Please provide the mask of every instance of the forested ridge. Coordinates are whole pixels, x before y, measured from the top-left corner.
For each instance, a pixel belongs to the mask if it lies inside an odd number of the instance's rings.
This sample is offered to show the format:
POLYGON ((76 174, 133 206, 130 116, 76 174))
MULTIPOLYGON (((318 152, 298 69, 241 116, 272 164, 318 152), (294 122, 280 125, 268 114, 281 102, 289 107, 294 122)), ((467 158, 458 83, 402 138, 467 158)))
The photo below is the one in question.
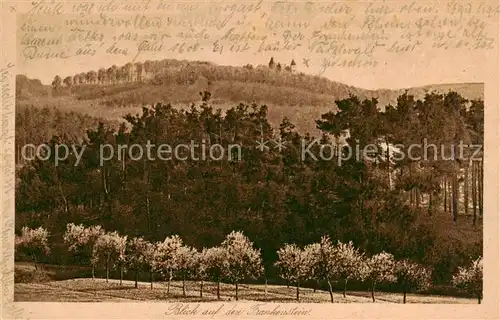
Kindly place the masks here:
MULTIPOLYGON (((54 136, 46 141, 51 145, 58 143, 85 145, 82 162, 74 167, 75 155, 71 156, 56 167, 53 160, 24 162, 17 173, 16 208, 16 226, 45 227, 50 231, 53 250, 62 252, 49 256, 57 263, 71 262, 61 238, 68 222, 96 224, 129 236, 141 236, 150 241, 160 241, 173 234, 180 235, 187 245, 197 248, 215 246, 233 230, 241 230, 262 250, 264 266, 272 269, 277 250, 285 243, 307 244, 315 242, 325 235, 344 242, 351 241, 365 253, 392 252, 397 259, 407 258, 430 266, 434 283, 448 283, 457 267, 482 254, 482 213, 483 167, 482 158, 472 161, 440 159, 393 161, 387 152, 379 151, 378 161, 360 161, 353 156, 339 166, 335 160, 301 160, 302 141, 313 141, 314 137, 297 131, 286 117, 276 129, 268 121, 268 108, 264 105, 242 103, 223 112, 212 107, 210 92, 203 92, 199 103, 184 111, 162 103, 143 108, 142 113, 128 116, 119 128, 103 123, 87 130, 84 142, 64 134, 62 128, 55 128, 54 136), (242 145, 242 161, 186 160, 150 161, 144 157, 138 162, 125 157, 120 161, 115 158, 99 166, 99 144, 146 144, 148 140, 155 144, 166 143, 173 146, 191 140, 224 145, 232 143, 242 145), (263 152, 255 148, 255 140, 281 138, 288 146, 280 152, 275 147, 263 152)), ((331 144, 348 131, 347 143, 363 147, 369 144, 409 145, 427 140, 429 144, 444 145, 449 157, 449 146, 462 141, 467 144, 483 144, 484 105, 481 100, 468 101, 455 92, 444 94, 427 94, 423 100, 403 93, 395 106, 387 105, 382 113, 376 99, 363 100, 353 95, 336 101, 337 111, 324 114, 315 124, 323 134, 321 144, 331 144)), ((26 136, 17 143, 30 143, 34 136, 26 136)), ((347 148, 337 147, 336 152, 345 153, 347 148)), ((310 152, 319 154, 318 144, 310 152)))
POLYGON ((270 68, 266 65, 225 66, 203 61, 193 61, 166 59, 162 60, 131 63, 122 66, 112 66, 68 76, 56 75, 51 85, 44 85, 37 79, 30 79, 23 75, 18 75, 16 81, 16 97, 23 100, 33 97, 45 97, 50 93, 52 97, 74 95, 79 100, 97 100, 104 105, 113 107, 133 104, 154 103, 158 101, 181 102, 190 102, 194 99, 189 89, 208 90, 217 98, 213 103, 230 102, 237 103, 241 102, 252 103, 252 102, 290 106, 331 106, 333 97, 337 99, 346 98, 350 93, 361 98, 378 98, 382 108, 387 104, 395 102, 397 97, 405 91, 420 98, 428 91, 437 91, 444 93, 451 90, 459 93, 467 99, 479 99, 482 95, 482 84, 477 83, 430 85, 422 87, 394 90, 387 89, 369 90, 348 85, 317 75, 312 75, 301 72, 280 71, 276 68, 270 68), (186 90, 175 90, 179 85, 186 90), (138 77, 137 72, 143 75, 138 77))
MULTIPOLYGON (((31 105, 56 107, 66 111, 75 111, 114 120, 130 112, 135 113, 145 104, 154 104, 160 101, 167 101, 178 108, 184 108, 196 101, 198 92, 207 90, 211 92, 214 98, 211 103, 218 108, 226 110, 241 102, 249 104, 265 104, 269 106, 268 114, 270 123, 277 126, 283 117, 288 117, 296 126, 299 132, 312 132, 319 134, 311 118, 318 118, 324 113, 335 107, 334 101, 346 98, 351 94, 361 99, 377 98, 381 109, 390 103, 395 104, 398 96, 404 93, 406 89, 391 90, 387 89, 369 90, 348 85, 316 75, 269 68, 267 65, 225 66, 202 61, 193 61, 166 59, 165 60, 130 63, 122 66, 115 65, 74 75, 61 74, 54 77, 52 83, 44 85, 38 80, 19 75, 16 80, 16 98, 19 105, 31 105)), ((468 100, 483 99, 483 85, 479 83, 464 83, 462 84, 445 84, 408 88, 408 93, 422 100, 427 92, 437 91, 444 94, 450 91, 456 91, 468 100)))

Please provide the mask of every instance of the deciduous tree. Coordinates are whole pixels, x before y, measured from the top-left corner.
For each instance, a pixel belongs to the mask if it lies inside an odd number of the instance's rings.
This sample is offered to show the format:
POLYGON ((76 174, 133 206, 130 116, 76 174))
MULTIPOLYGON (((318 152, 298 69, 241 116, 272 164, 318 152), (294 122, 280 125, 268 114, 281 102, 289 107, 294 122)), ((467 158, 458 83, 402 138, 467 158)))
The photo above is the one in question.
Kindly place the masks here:
POLYGON ((245 279, 255 279, 259 277, 263 274, 263 268, 260 250, 253 248, 253 243, 241 232, 234 231, 227 235, 221 246, 226 252, 228 266, 226 276, 235 286, 235 299, 238 300, 238 284, 245 279))
POLYGON ((173 278, 174 273, 178 270, 178 263, 177 254, 183 245, 182 239, 177 235, 172 235, 174 236, 167 237, 164 241, 159 243, 157 248, 158 250, 158 264, 159 268, 164 275, 167 279, 167 294, 171 293, 170 292, 170 283, 173 278))
POLYGON ((43 254, 47 256, 50 252, 50 249, 48 245, 48 240, 49 234, 47 230, 41 227, 34 229, 29 228, 25 226, 22 229, 20 236, 16 236, 15 241, 15 245, 17 250, 19 250, 29 257, 32 257, 35 268, 35 270, 38 270, 37 262, 39 256, 43 254))
POLYGON ((229 262, 227 258, 226 251, 223 247, 212 247, 207 249, 203 249, 204 263, 205 261, 207 277, 213 281, 217 282, 217 299, 220 300, 220 282, 224 279, 224 275, 228 273, 229 266, 229 262))
POLYGON ((341 279, 344 284, 343 296, 346 297, 346 292, 347 284, 348 280, 364 280, 363 267, 362 269, 363 258, 363 254, 355 247, 351 241, 347 243, 343 243, 339 241, 334 249, 334 274, 337 279, 341 279))
POLYGON ((115 230, 114 232, 106 233, 100 236, 97 240, 93 248, 92 257, 94 264, 104 264, 105 268, 106 276, 106 282, 110 281, 109 280, 109 269, 119 265, 124 260, 125 244, 128 236, 120 236, 115 230))
POLYGON ((175 253, 175 258, 177 267, 176 270, 176 274, 182 279, 182 283, 183 295, 185 298, 186 294, 186 288, 185 281, 194 275, 194 269, 196 266, 197 253, 195 249, 185 245, 180 246, 175 253))
POLYGON ((380 253, 376 254, 365 260, 364 267, 365 276, 371 283, 371 293, 373 302, 375 302, 375 287, 377 283, 391 282, 395 282, 397 280, 394 274, 395 272, 395 261, 393 255, 389 253, 385 252, 380 253))
POLYGON ((480 304, 483 296, 483 259, 484 258, 480 257, 475 260, 473 260, 469 266, 463 267, 459 267, 458 272, 453 276, 452 283, 457 287, 466 290, 467 292, 476 296, 478 300, 478 304, 480 304))
MULTIPOLYGON (((140 237, 129 238, 126 249, 126 264, 128 269, 133 270, 135 274, 134 278, 135 280, 135 288, 138 288, 138 275, 141 270, 148 269, 151 273, 151 268, 152 264, 149 256, 154 254, 152 246, 152 244, 140 237)), ((152 281, 151 284, 152 287, 152 281)))
POLYGON ((406 303, 406 295, 410 290, 415 289, 424 289, 428 287, 431 282, 430 275, 430 271, 423 266, 410 260, 407 259, 403 260, 397 261, 395 271, 395 275, 397 279, 397 282, 401 287, 403 291, 403 303, 406 303))
POLYGON ((296 282, 296 298, 299 302, 299 291, 300 283, 309 279, 313 264, 312 257, 309 250, 304 250, 294 244, 286 244, 277 252, 278 256, 278 259, 275 265, 279 268, 281 277, 290 282, 296 282))
POLYGON ((81 254, 88 260, 92 268, 92 277, 94 280, 95 274, 95 266, 94 261, 92 258, 94 246, 97 241, 97 239, 105 233, 105 230, 99 225, 95 225, 86 228, 83 224, 77 225, 71 223, 66 225, 66 230, 63 236, 63 239, 68 248, 69 251, 81 254))

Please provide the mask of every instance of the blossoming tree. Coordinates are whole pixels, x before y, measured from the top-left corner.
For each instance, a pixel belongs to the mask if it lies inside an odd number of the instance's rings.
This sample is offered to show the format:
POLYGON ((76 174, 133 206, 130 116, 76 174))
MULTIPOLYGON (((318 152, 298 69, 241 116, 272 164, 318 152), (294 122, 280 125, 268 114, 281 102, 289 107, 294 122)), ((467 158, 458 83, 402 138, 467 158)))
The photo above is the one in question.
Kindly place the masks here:
POLYGON ((220 300, 220 284, 224 277, 228 272, 229 262, 226 258, 226 252, 224 248, 220 247, 212 247, 203 249, 202 253, 205 266, 206 277, 211 280, 217 282, 217 299, 220 300))
POLYGON ((106 282, 109 282, 109 270, 119 265, 120 269, 121 281, 123 275, 122 268, 124 264, 125 258, 125 252, 126 248, 127 236, 120 236, 116 231, 114 232, 106 233, 100 236, 97 240, 94 246, 93 251, 92 258, 94 265, 100 264, 104 264, 106 273, 106 282))
POLYGON ((423 266, 410 260, 406 259, 404 260, 396 261, 395 274, 398 283, 401 287, 403 291, 403 303, 406 303, 406 295, 410 290, 415 289, 424 289, 428 287, 430 283, 430 271, 423 266))
POLYGON ((395 282, 397 280, 394 274, 395 272, 395 261, 393 255, 385 252, 381 252, 365 260, 364 269, 366 279, 370 281, 372 301, 375 302, 375 287, 377 283, 391 282, 395 282))
POLYGON ((48 240, 49 234, 47 230, 42 227, 35 229, 31 229, 25 226, 22 229, 20 236, 16 236, 15 241, 15 247, 26 255, 32 257, 35 268, 35 270, 38 270, 37 261, 39 256, 43 254, 48 255, 50 251, 48 244, 48 240))
POLYGON ((178 250, 175 252, 176 268, 176 274, 182 281, 183 296, 186 297, 186 286, 185 281, 193 277, 195 272, 194 269, 196 266, 197 252, 194 248, 184 245, 183 245, 176 249, 178 250))
POLYGON ((135 237, 129 239, 126 249, 126 264, 127 268, 134 271, 135 288, 138 288, 138 282, 139 272, 145 269, 149 270, 150 275, 151 289, 153 284, 152 274, 154 265, 151 260, 154 255, 155 251, 154 245, 145 240, 141 237, 135 237))
POLYGON ((96 225, 85 228, 82 224, 78 225, 72 224, 74 223, 69 223, 63 236, 63 239, 68 248, 69 251, 79 253, 86 257, 89 261, 91 265, 92 269, 92 280, 95 276, 95 266, 93 258, 92 260, 93 249, 96 242, 99 237, 105 233, 105 231, 100 225, 96 225))
POLYGON ((482 299, 483 293, 483 259, 484 258, 480 257, 475 260, 473 260, 469 266, 465 267, 459 267, 458 272, 453 276, 452 281, 453 285, 459 288, 464 289, 471 294, 474 294, 478 300, 478 304, 480 304, 482 299))
POLYGON ((281 277, 290 282, 294 282, 296 285, 296 298, 299 302, 299 294, 300 282, 308 280, 311 274, 312 264, 312 257, 309 253, 310 251, 301 249, 301 248, 294 244, 286 244, 277 251, 278 259, 275 265, 278 267, 281 277))
POLYGON ((178 267, 178 263, 177 254, 182 246, 183 245, 182 240, 178 235, 174 235, 166 238, 163 242, 159 242, 157 246, 158 254, 158 268, 163 274, 167 279, 167 296, 170 292, 170 284, 176 271, 178 267))
POLYGON ((245 279, 255 279, 259 277, 264 273, 260 249, 253 248, 253 243, 241 232, 234 231, 227 235, 221 246, 226 252, 227 265, 226 276, 235 286, 235 299, 238 300, 238 284, 245 279))
POLYGON ((200 251, 196 251, 194 257, 192 268, 192 278, 195 280, 200 282, 200 288, 199 295, 201 299, 203 296, 204 280, 208 279, 208 271, 207 273, 208 268, 207 255, 206 257, 207 249, 203 249, 200 251))
POLYGON ((308 254, 311 259, 311 278, 315 279, 318 283, 321 280, 327 280, 330 297, 331 302, 334 302, 332 285, 331 283, 332 279, 336 276, 335 273, 336 268, 335 263, 335 248, 330 239, 329 236, 323 236, 319 243, 314 243, 306 246, 304 250, 308 252, 308 254))
POLYGON ((336 278, 341 280, 344 284, 343 295, 344 299, 346 297, 346 293, 347 285, 348 280, 364 280, 364 275, 362 267, 363 261, 363 254, 359 252, 358 248, 355 248, 352 242, 347 243, 343 243, 339 241, 335 247, 334 252, 334 264, 335 262, 334 274, 336 278))

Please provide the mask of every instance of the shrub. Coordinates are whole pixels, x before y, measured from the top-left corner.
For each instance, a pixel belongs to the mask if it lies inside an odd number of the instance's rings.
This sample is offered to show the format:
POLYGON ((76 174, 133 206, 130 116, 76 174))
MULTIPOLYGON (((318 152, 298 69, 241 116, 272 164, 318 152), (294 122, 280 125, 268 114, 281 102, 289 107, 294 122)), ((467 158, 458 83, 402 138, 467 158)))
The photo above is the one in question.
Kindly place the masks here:
POLYGON ((48 282, 54 280, 51 274, 45 270, 36 270, 30 267, 14 265, 14 283, 39 283, 48 282))

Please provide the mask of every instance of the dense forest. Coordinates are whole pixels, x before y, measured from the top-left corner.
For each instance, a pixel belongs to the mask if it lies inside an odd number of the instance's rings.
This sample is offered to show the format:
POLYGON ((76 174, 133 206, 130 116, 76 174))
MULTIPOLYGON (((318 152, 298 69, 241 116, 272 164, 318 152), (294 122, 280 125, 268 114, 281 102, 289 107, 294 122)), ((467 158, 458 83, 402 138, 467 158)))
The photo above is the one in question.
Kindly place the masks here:
MULTIPOLYGON (((379 147, 376 162, 351 157, 338 166, 337 161, 301 159, 302 143, 315 140, 311 135, 298 132, 286 117, 276 129, 268 122, 268 108, 264 105, 240 104, 223 112, 212 107, 211 93, 206 91, 201 94, 201 101, 186 111, 161 103, 143 108, 142 114, 129 115, 121 126, 75 119, 73 128, 56 128, 65 121, 38 123, 36 131, 30 131, 33 125, 17 126, 16 139, 17 144, 46 142, 52 146, 59 143, 85 145, 82 161, 75 167, 75 154, 55 167, 53 159, 22 162, 17 174, 16 209, 16 226, 44 227, 50 231, 52 247, 61 246, 58 257, 67 256, 66 260, 52 263, 71 263, 61 238, 68 223, 97 224, 130 236, 140 236, 150 241, 158 241, 177 233, 188 245, 199 248, 217 245, 231 230, 241 230, 261 248, 265 267, 270 269, 276 258, 276 252, 284 243, 309 244, 326 235, 344 242, 352 241, 357 248, 371 254, 385 251, 393 253, 396 258, 407 258, 431 266, 435 284, 448 282, 459 266, 482 254, 483 161, 481 156, 469 162, 473 150, 465 149, 464 159, 452 155, 449 146, 461 143, 483 145, 484 104, 479 100, 468 101, 455 92, 444 94, 430 93, 420 100, 408 94, 400 95, 396 105, 380 106, 376 99, 361 99, 353 95, 335 102, 337 109, 316 120, 322 144, 333 144, 343 136, 351 146, 384 145, 400 145, 399 150, 407 154, 410 144, 433 144, 444 147, 447 158, 429 156, 426 160, 396 159, 392 153, 379 147), (99 146, 103 144, 167 144, 174 146, 191 140, 223 145, 238 144, 242 146, 242 161, 224 159, 200 161, 189 160, 133 160, 125 156, 120 160, 115 157, 100 166, 99 146), (266 153, 255 148, 255 141, 279 138, 286 142, 286 148, 281 151, 271 147, 266 153), (464 224, 473 230, 464 235, 457 230, 464 224), (85 136, 80 131, 88 125, 85 136), (47 140, 47 131, 54 134, 47 140)), ((19 121, 26 123, 34 120, 28 109, 19 121)), ((334 153, 345 154, 348 148, 337 144, 334 153)), ((320 145, 311 147, 311 153, 319 154, 320 145)), ((413 156, 422 155, 422 149, 412 150, 413 156)))
POLYGON ((119 122, 109 120, 102 118, 98 118, 72 111, 66 111, 53 107, 41 107, 16 105, 16 124, 15 128, 16 132, 15 138, 16 144, 16 164, 20 165, 24 164, 23 158, 21 154, 21 147, 27 144, 32 144, 37 146, 48 141, 54 136, 58 136, 63 140, 67 142, 72 141, 82 143, 87 135, 87 130, 97 128, 101 122, 111 128, 119 128, 119 122))

